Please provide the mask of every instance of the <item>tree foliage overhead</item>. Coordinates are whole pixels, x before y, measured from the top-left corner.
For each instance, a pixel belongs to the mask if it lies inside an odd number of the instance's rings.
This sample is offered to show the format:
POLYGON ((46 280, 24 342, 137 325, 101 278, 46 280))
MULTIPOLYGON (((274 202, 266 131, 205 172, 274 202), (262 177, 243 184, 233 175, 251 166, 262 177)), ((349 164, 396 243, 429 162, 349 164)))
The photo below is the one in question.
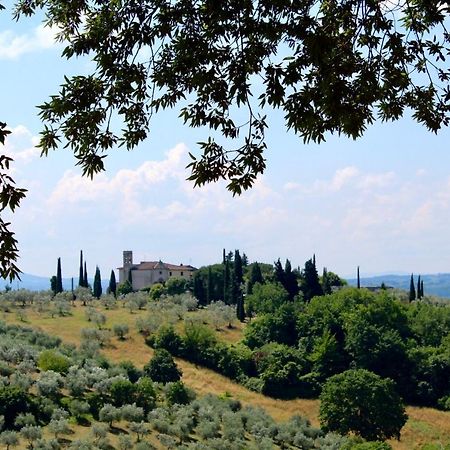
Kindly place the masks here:
POLYGON ((67 58, 91 54, 97 67, 89 74, 64 79, 60 92, 40 107, 40 114, 45 123, 40 145, 43 154, 63 143, 73 151, 84 173, 90 176, 104 169, 105 153, 117 144, 131 149, 148 136, 151 116, 162 109, 177 108, 181 119, 191 127, 203 126, 212 130, 211 136, 200 143, 201 157, 192 156, 190 179, 198 185, 224 178, 234 195, 248 188, 265 168, 264 152, 265 148, 266 113, 271 107, 283 110, 287 127, 306 141, 322 142, 330 132, 358 138, 377 117, 383 120, 397 120, 409 109, 416 121, 435 132, 449 122, 449 69, 446 64, 450 41, 446 26, 450 10, 448 2, 432 0, 397 0, 387 1, 365 0, 228 0, 220 2, 201 0, 194 2, 179 0, 114 1, 18 0, 14 16, 31 15, 39 8, 46 12, 46 24, 60 28, 59 39, 68 42, 62 54, 67 58), (124 122, 114 129, 115 118, 124 122), (246 111, 245 119, 239 109, 246 111))

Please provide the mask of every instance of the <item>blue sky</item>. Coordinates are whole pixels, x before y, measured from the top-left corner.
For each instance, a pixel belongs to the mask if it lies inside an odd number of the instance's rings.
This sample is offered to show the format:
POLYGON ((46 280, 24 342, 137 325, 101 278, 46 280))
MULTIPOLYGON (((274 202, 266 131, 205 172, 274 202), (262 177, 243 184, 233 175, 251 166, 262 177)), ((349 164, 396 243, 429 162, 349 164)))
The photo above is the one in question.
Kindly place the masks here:
POLYGON ((220 261, 222 248, 244 250, 251 260, 271 262, 278 258, 290 258, 294 266, 301 265, 315 252, 318 264, 345 276, 353 274, 358 264, 363 275, 388 271, 430 273, 450 271, 450 174, 449 129, 433 135, 408 118, 392 124, 377 123, 368 129, 364 137, 356 141, 335 137, 320 145, 304 145, 301 139, 285 129, 282 115, 275 111, 268 111, 270 128, 267 135, 267 170, 252 190, 234 199, 222 183, 195 189, 186 179, 187 151, 198 154, 196 142, 207 137, 207 131, 188 129, 177 117, 177 112, 166 111, 153 119, 150 138, 135 151, 116 150, 107 158, 107 172, 90 181, 82 178, 68 150, 59 150, 42 159, 35 147, 41 126, 35 107, 57 91, 64 75, 87 72, 92 64, 89 60, 67 61, 60 57, 62 47, 54 44, 52 31, 42 27, 36 18, 13 22, 8 11, 0 14, 0 80, 2 88, 0 120, 7 122, 12 132, 5 150, 16 158, 13 171, 17 184, 29 188, 29 194, 12 220, 20 245, 20 266, 24 272, 47 276, 55 273, 57 257, 62 257, 63 276, 77 276, 79 251, 83 249, 91 275, 98 264, 104 276, 121 264, 122 250, 133 250, 136 261, 158 259, 197 266, 220 261))

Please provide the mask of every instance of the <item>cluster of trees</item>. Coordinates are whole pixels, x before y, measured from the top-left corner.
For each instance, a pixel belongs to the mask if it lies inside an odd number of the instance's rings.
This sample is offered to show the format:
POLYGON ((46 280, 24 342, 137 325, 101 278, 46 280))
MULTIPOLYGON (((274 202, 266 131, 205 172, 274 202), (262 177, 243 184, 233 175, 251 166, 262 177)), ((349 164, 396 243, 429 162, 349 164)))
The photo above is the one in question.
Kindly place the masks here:
POLYGON ((216 264, 200 268, 194 275, 192 290, 194 295, 199 301, 200 305, 207 305, 212 302, 221 300, 230 305, 235 305, 238 319, 242 321, 246 317, 260 311, 254 308, 255 298, 261 298, 262 291, 267 291, 268 303, 276 303, 277 299, 268 292, 282 290, 287 296, 287 300, 292 301, 300 299, 308 301, 315 296, 331 293, 333 288, 344 286, 346 282, 333 273, 324 268, 322 277, 319 277, 316 266, 315 256, 306 262, 303 269, 298 268, 292 269, 291 263, 287 258, 284 267, 279 259, 272 265, 255 262, 250 264, 246 255, 240 256, 239 250, 227 253, 223 250, 223 264, 216 264), (253 294, 256 287, 258 294, 253 294), (266 287, 261 289, 262 284, 266 287))
MULTIPOLYGON (((230 345, 219 342, 212 331, 201 324, 187 324, 183 335, 170 328, 163 328, 146 340, 155 348, 164 348, 174 354, 217 371, 253 389, 274 397, 318 397, 333 377, 351 370, 364 370, 392 383, 388 388, 394 392, 396 417, 395 428, 398 433, 405 420, 400 397, 409 403, 450 409, 450 308, 446 305, 436 305, 423 302, 404 303, 396 300, 389 291, 371 292, 365 289, 345 288, 331 294, 315 297, 309 302, 291 301, 288 292, 278 283, 256 284, 247 299, 247 306, 258 314, 246 327, 244 340, 240 344, 230 345)), ((382 383, 374 379, 374 385, 382 383)))
MULTIPOLYGON (((52 276, 50 280, 50 287, 54 295, 63 292, 62 274, 61 263, 61 258, 58 258, 57 263, 57 271, 56 275, 52 276)), ((79 276, 78 287, 83 288, 91 289, 88 279, 87 266, 86 261, 83 261, 83 252, 81 249, 80 254, 79 276)), ((102 296, 102 292, 101 275, 99 267, 97 265, 96 267, 92 289, 93 296, 98 299, 102 296)), ((117 285, 114 271, 112 269, 111 272, 107 293, 116 296, 117 292, 117 285)), ((75 298, 73 282, 73 277, 71 291, 75 298)))
POLYGON ((141 371, 128 361, 114 365, 98 355, 93 356, 71 346, 64 346, 59 339, 34 330, 0 322, 0 441, 7 449, 26 444, 29 449, 42 450, 112 448, 111 432, 116 435, 118 449, 133 448, 145 450, 154 448, 153 441, 166 448, 181 446, 198 450, 220 448, 270 449, 278 446, 307 449, 334 449, 350 444, 355 440, 328 433, 313 427, 304 419, 296 416, 284 423, 277 423, 262 409, 249 406, 244 407, 237 401, 227 397, 208 396, 196 399, 194 393, 180 381, 181 372, 168 351, 159 349, 141 371), (81 439, 73 434, 73 423, 90 427, 81 439))

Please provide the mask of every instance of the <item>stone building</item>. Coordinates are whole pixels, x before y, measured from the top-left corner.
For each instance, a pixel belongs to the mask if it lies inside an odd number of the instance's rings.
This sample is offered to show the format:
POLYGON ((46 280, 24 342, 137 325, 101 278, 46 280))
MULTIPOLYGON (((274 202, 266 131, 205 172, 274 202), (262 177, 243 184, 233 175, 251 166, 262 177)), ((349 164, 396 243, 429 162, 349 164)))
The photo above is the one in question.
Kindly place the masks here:
POLYGON ((133 264, 133 255, 132 251, 123 251, 123 267, 118 267, 119 275, 119 284, 131 278, 133 290, 138 290, 150 286, 155 283, 163 283, 173 277, 181 277, 190 280, 197 269, 190 265, 178 265, 162 262, 161 260, 157 261, 143 261, 138 264, 133 264))

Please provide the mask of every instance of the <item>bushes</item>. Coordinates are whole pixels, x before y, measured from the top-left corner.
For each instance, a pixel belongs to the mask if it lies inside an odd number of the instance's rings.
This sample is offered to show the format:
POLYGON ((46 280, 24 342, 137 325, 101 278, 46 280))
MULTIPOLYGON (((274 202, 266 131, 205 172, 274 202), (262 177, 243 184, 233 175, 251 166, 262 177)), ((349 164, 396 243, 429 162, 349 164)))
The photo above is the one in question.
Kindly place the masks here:
POLYGON ((154 381, 163 383, 174 382, 178 381, 181 377, 182 371, 178 368, 169 352, 164 349, 156 349, 154 356, 146 366, 144 366, 144 373, 150 377, 154 381))
POLYGON ((38 361, 38 366, 41 370, 46 371, 51 370, 58 373, 67 373, 68 370, 71 364, 70 359, 66 357, 60 353, 54 350, 44 350, 39 354, 38 361))
POLYGON ((31 398, 27 393, 16 387, 4 386, 0 388, 0 415, 4 416, 4 427, 7 429, 11 429, 14 425, 16 418, 19 414, 27 413, 32 409, 33 405, 31 398))

